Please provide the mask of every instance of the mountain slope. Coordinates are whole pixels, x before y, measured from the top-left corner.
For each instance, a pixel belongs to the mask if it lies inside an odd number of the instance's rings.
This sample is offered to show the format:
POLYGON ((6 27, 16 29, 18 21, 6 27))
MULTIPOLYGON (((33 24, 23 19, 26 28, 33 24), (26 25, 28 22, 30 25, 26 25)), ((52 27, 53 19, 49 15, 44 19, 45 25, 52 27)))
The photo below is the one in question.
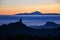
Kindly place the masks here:
POLYGON ((20 13, 14 15, 41 15, 42 13, 38 11, 34 11, 36 12, 28 13, 20 13))

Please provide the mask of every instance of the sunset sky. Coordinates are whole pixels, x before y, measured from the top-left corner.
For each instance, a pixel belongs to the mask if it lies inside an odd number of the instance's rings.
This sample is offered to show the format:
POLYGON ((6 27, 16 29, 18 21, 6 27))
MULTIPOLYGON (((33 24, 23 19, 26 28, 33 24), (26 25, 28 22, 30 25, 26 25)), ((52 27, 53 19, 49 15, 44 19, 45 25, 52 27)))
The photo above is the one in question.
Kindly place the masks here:
POLYGON ((30 12, 39 11, 43 13, 60 13, 60 0, 0 0, 0 15, 12 15, 18 13, 30 12))

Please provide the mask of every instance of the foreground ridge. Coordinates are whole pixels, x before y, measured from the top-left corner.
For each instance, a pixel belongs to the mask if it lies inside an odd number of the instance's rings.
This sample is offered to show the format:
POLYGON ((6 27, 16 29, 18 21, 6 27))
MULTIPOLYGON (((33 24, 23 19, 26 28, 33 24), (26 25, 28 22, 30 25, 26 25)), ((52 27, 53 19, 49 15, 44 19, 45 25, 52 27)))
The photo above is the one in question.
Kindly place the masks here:
MULTIPOLYGON (((28 39, 33 40, 59 40, 60 38, 60 25, 59 27, 55 29, 56 28, 52 29, 36 29, 29 27, 22 22, 22 19, 20 19, 20 20, 14 23, 9 23, 7 26, 6 24, 0 25, 0 39, 5 40, 13 40, 17 39, 22 40, 30 40, 28 39), (56 33, 57 33, 57 34, 56 35, 56 33)), ((59 24, 57 24, 52 22, 48 22, 44 25, 43 26, 55 25, 55 26, 59 24)))

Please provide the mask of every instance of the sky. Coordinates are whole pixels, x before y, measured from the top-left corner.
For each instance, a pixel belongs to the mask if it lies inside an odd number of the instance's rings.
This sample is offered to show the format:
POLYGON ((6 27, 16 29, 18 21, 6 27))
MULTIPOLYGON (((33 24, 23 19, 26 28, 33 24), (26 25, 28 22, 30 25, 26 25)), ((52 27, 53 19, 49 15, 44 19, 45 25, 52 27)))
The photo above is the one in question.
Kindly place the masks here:
POLYGON ((43 13, 60 13, 60 0, 0 0, 0 15, 13 15, 14 14, 27 12, 29 13, 30 12, 39 11, 43 13))

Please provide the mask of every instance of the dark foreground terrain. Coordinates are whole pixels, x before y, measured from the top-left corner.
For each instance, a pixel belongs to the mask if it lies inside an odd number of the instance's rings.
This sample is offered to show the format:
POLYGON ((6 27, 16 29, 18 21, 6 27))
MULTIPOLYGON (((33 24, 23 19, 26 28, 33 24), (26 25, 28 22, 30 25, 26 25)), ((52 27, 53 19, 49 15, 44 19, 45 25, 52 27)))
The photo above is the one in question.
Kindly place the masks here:
POLYGON ((60 25, 58 24, 52 23, 54 22, 49 22, 46 24, 41 27, 45 26, 45 27, 50 25, 51 26, 55 26, 57 28, 51 29, 37 29, 31 28, 27 26, 23 23, 22 24, 22 19, 20 19, 20 21, 13 23, 11 23, 7 25, 6 24, 0 25, 0 40, 60 40, 60 25))
POLYGON ((60 37, 56 38, 55 36, 51 37, 50 36, 46 37, 40 37, 36 36, 24 35, 18 35, 14 36, 8 36, 0 39, 1 40, 60 40, 60 37))

